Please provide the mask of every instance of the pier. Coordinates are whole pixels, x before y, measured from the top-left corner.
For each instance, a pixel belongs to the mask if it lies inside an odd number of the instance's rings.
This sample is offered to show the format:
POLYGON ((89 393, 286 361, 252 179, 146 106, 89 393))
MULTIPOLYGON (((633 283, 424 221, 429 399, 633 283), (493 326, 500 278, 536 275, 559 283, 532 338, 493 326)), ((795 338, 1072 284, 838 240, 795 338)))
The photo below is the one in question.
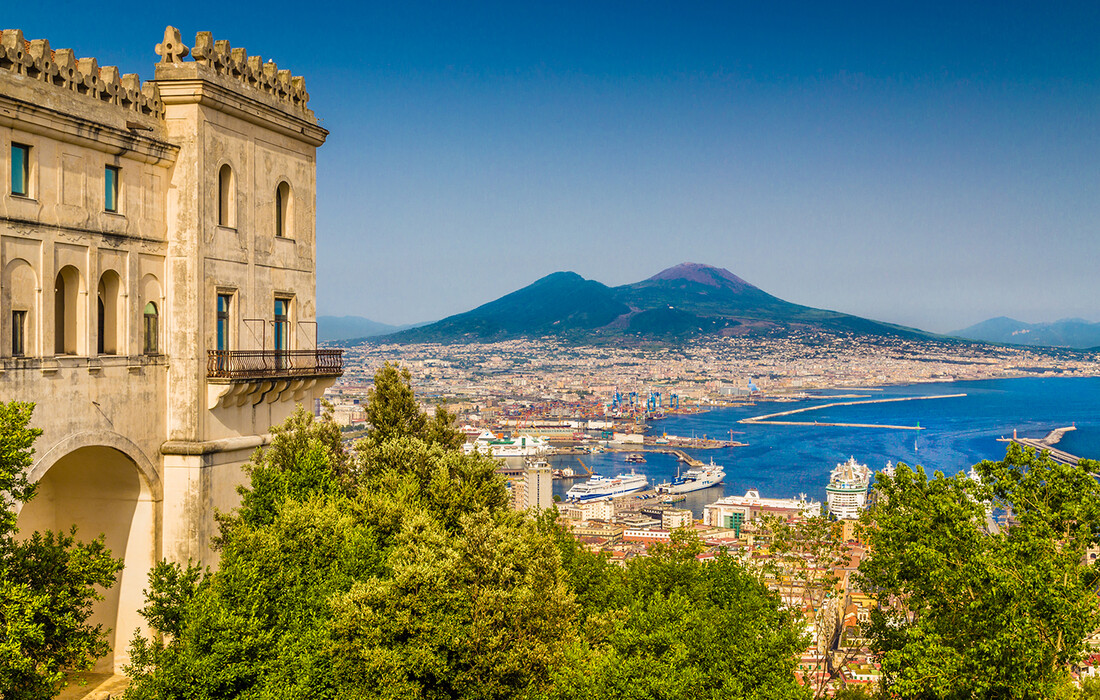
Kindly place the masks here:
POLYGON ((1019 438, 1014 429, 1012 438, 999 438, 998 442, 1013 442, 1022 446, 1034 448, 1038 452, 1047 452, 1052 459, 1059 463, 1074 466, 1079 463, 1080 458, 1067 452, 1051 447, 1060 441, 1066 432, 1076 430, 1075 426, 1054 429, 1048 435, 1041 439, 1031 438, 1019 438))
POLYGON ((966 397, 965 393, 958 394, 903 397, 857 401, 834 402, 817 406, 807 407, 742 419, 738 422, 745 424, 789 425, 808 426, 843 427, 890 429, 901 430, 924 430, 920 425, 913 426, 897 425, 807 421, 787 421, 774 419, 806 412, 820 410, 834 407, 899 402, 904 401, 940 399, 966 397))
MULTIPOLYGON (((623 452, 632 453, 636 452, 647 453, 660 453, 674 455, 681 461, 692 467, 697 467, 704 466, 705 463, 692 457, 682 450, 665 447, 656 447, 649 445, 634 445, 629 447, 619 448, 607 448, 607 451, 617 453, 623 452)), ((735 443, 730 446, 745 446, 745 443, 735 443)))

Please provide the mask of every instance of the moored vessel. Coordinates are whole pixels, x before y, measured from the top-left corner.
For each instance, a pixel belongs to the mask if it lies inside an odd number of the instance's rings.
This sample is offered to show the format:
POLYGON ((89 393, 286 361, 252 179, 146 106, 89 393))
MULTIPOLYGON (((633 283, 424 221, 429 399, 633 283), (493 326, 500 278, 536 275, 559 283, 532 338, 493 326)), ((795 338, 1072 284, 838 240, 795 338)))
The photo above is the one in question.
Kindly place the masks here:
POLYGON ((607 477, 599 475, 594 475, 586 482, 573 485, 566 494, 566 498, 571 501, 583 501, 598 498, 612 498, 644 489, 649 485, 646 475, 638 474, 631 470, 630 474, 624 474, 614 477, 607 477))
POLYGON ((678 473, 676 478, 669 482, 660 483, 656 487, 657 493, 676 494, 684 494, 707 488, 721 484, 726 474, 721 466, 715 464, 712 459, 709 465, 691 468, 682 474, 678 473))

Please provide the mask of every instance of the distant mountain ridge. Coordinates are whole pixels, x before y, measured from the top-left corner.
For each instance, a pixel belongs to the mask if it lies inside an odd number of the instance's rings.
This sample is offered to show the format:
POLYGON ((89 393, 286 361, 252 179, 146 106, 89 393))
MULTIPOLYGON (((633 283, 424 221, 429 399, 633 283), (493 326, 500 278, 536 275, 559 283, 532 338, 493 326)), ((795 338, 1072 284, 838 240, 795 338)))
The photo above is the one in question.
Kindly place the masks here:
POLYGON ((824 330, 914 338, 939 337, 923 331, 787 302, 769 294, 724 269, 695 263, 684 263, 662 271, 646 280, 613 288, 571 272, 555 272, 523 288, 468 311, 430 324, 380 337, 380 341, 404 343, 429 342, 488 342, 524 337, 555 336, 580 342, 619 337, 669 341, 704 335, 736 335, 797 330, 824 330))
POLYGON ((369 319, 357 316, 318 316, 317 321, 317 338, 319 342, 331 342, 335 341, 359 339, 393 333, 416 325, 412 324, 397 326, 374 321, 369 319))
POLYGON ((1077 349, 1092 349, 1100 345, 1100 323, 1092 322, 1077 318, 1071 318, 1045 323, 1026 323, 1002 316, 990 319, 960 330, 951 332, 951 336, 992 343, 1034 346, 1063 347, 1077 349))

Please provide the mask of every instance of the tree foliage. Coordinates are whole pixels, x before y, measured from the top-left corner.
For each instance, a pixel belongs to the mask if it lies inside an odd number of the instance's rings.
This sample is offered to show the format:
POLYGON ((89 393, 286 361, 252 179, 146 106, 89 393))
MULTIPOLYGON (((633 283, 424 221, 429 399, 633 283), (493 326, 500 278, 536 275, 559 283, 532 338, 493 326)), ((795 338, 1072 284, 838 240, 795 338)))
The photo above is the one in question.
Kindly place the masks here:
POLYGON ((684 533, 625 570, 580 547, 548 511, 536 517, 511 511, 493 459, 457 450, 461 437, 444 410, 429 418, 418 410, 407 373, 387 364, 378 372, 366 411, 372 429, 353 451, 345 451, 334 426, 299 411, 277 432, 270 448, 254 457, 240 508, 221 518, 219 571, 205 574, 195 567, 161 564, 151 575, 145 616, 157 635, 133 640, 130 698, 528 698, 534 699, 668 697, 777 698, 805 696, 791 673, 803 639, 776 598, 730 558, 704 566, 695 560, 701 543, 684 533))
POLYGON ((582 642, 571 649, 571 662, 556 669, 551 698, 640 698, 809 698, 808 690, 796 682, 793 672, 797 656, 806 643, 790 612, 782 610, 776 596, 766 590, 755 575, 728 556, 719 556, 704 566, 696 558, 703 545, 693 533, 681 530, 674 532, 670 544, 655 544, 647 557, 633 559, 624 570, 608 563, 605 556, 585 551, 566 537, 560 545, 569 552, 564 558, 570 578, 586 608, 581 627, 582 642))
POLYGON ((980 481, 961 474, 949 478, 938 472, 929 480, 922 469, 899 464, 894 477, 876 476, 877 503, 864 516, 873 556, 859 565, 865 589, 877 595, 884 607, 873 615, 869 633, 890 691, 901 698, 1022 698, 1051 696, 1065 678, 1065 667, 1082 653, 1084 636, 1100 626, 1097 594, 1100 589, 1100 570, 1085 554, 1100 534, 1100 487, 1091 473, 1099 465, 1083 460, 1081 466, 1060 465, 1045 455, 1012 444, 1001 462, 984 461, 974 467, 980 481), (1009 527, 998 527, 991 514, 1011 514, 1009 527))
POLYGON ((27 403, 0 403, 0 698, 23 700, 51 699, 63 684, 66 671, 86 669, 109 650, 104 628, 88 624, 94 602, 102 598, 97 589, 111 587, 123 562, 112 558, 101 537, 85 544, 76 540, 76 527, 67 532, 36 532, 23 539, 17 538, 17 506, 32 499, 35 489, 26 477, 33 460, 33 443, 42 431, 29 427, 33 406, 27 403))

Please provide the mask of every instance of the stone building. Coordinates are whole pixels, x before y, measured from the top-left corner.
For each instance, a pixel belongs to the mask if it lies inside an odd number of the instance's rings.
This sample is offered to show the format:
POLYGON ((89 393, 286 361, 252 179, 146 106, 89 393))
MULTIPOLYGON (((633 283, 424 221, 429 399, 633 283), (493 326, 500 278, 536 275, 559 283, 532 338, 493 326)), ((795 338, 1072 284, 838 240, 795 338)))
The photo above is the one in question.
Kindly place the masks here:
POLYGON ((0 230, 0 399, 36 402, 33 424, 42 429, 31 474, 40 492, 18 515, 22 532, 77 526, 83 539, 104 533, 111 552, 125 558, 125 568, 93 618, 112 629, 113 656, 102 660, 100 669, 118 667, 135 628, 149 566, 161 558, 217 564, 210 547, 215 510, 234 507, 243 463, 300 401, 310 405, 343 369, 340 351, 317 349, 315 315, 315 154, 327 135, 309 108, 303 79, 201 32, 191 49, 170 26, 156 50, 155 80, 145 82, 40 40, 26 41, 18 29, 0 32, 0 230))

